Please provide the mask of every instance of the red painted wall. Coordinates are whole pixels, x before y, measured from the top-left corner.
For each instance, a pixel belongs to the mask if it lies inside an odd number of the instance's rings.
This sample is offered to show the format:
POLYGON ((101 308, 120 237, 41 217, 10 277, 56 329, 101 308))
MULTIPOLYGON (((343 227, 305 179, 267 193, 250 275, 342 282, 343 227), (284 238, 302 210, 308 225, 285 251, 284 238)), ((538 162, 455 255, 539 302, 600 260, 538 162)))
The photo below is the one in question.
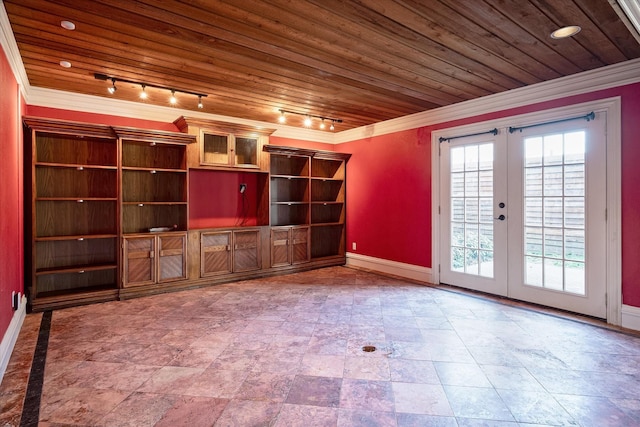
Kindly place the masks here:
POLYGON ((26 115, 31 116, 55 119, 107 125, 112 126, 124 126, 165 131, 179 132, 179 129, 172 123, 123 117, 110 115, 82 112, 35 106, 27 106, 26 111, 26 115))
POLYGON ((289 138, 285 138, 276 136, 271 136, 269 141, 270 145, 286 146, 291 147, 311 149, 315 150, 336 151, 336 145, 332 144, 317 142, 298 140, 289 138))
POLYGON ((0 54, 0 204, 2 210, 0 218, 0 337, 4 337, 14 313, 11 304, 11 295, 13 291, 24 293, 23 266, 23 250, 24 246, 23 229, 23 175, 22 144, 22 133, 20 124, 20 114, 24 104, 20 95, 18 85, 3 50, 0 54))
POLYGON ((601 99, 620 96, 622 101, 622 163, 621 167, 622 183, 622 283, 624 304, 640 307, 640 240, 640 172, 640 83, 502 111, 402 132, 358 140, 337 146, 337 151, 353 153, 348 165, 347 247, 351 248, 351 242, 357 242, 357 253, 374 257, 427 267, 432 267, 431 240, 433 236, 431 226, 431 166, 430 149, 431 133, 435 130, 601 99))
POLYGON ((268 225, 267 221, 260 223, 257 218, 257 211, 259 198, 263 193, 268 175, 255 173, 210 171, 202 170, 190 170, 189 175, 189 229, 196 229, 221 227, 268 225), (240 183, 248 184, 244 195, 239 192, 240 183), (246 203, 243 207, 243 197, 246 203))
POLYGON ((430 133, 420 128, 338 145, 337 150, 353 154, 347 165, 347 249, 351 250, 353 241, 357 243, 356 253, 384 259, 422 266, 431 266, 431 175, 430 171, 431 157, 430 133))

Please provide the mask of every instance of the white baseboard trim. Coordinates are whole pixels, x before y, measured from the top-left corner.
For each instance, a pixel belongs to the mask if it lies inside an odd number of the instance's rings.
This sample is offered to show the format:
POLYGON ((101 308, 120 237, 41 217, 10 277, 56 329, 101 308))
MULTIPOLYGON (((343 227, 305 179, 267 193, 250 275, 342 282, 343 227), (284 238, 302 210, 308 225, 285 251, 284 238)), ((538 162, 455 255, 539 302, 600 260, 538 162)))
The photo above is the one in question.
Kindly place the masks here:
POLYGON ((349 252, 346 253, 346 265, 358 268, 362 268, 376 272, 397 276, 421 282, 432 283, 432 272, 430 268, 372 257, 349 252))
POLYGON ((636 307, 622 304, 621 313, 621 325, 623 328, 635 330, 640 332, 640 307, 636 307))
POLYGON ((27 299, 24 295, 17 311, 15 311, 13 317, 5 334, 4 335, 0 344, 0 383, 1 383, 7 368, 13 350, 18 338, 20 330, 26 316, 27 299))

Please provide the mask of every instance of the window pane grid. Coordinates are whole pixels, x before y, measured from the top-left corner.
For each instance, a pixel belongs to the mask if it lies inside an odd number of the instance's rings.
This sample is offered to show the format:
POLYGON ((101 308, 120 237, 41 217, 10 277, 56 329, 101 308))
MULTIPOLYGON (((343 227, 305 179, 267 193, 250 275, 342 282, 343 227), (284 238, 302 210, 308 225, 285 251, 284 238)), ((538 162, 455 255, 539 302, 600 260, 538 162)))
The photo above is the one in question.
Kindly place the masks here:
POLYGON ((461 146, 450 149, 451 169, 450 181, 451 185, 451 267, 452 271, 487 277, 493 277, 493 248, 493 143, 461 146))
POLYGON ((585 131, 533 137, 525 139, 524 201, 524 242, 525 284, 540 287, 584 295, 585 288, 585 131))

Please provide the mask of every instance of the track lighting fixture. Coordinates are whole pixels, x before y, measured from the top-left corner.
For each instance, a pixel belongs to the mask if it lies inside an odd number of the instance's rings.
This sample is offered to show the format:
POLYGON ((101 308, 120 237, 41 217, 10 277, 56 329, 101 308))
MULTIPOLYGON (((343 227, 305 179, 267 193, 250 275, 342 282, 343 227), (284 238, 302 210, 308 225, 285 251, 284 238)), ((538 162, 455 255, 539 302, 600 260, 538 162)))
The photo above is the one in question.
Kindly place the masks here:
POLYGON ((111 81, 112 85, 108 89, 108 91, 111 95, 115 93, 117 89, 116 85, 116 81, 123 83, 127 83, 141 86, 140 99, 147 99, 147 95, 146 88, 148 87, 157 89, 170 91, 171 95, 169 102, 173 105, 177 104, 176 92, 199 97, 197 107, 201 109, 203 108, 202 98, 207 97, 207 95, 199 93, 150 84, 143 82, 120 78, 99 73, 93 73, 96 80, 111 81))
POLYGON ((112 84, 112 86, 108 88, 108 92, 111 94, 114 94, 116 92, 117 88, 115 82, 116 84, 116 80, 113 78, 111 78, 112 84))
POLYGON ((285 123, 285 114, 291 114, 300 115, 305 117, 303 123, 305 127, 311 127, 313 123, 313 119, 320 119, 319 129, 325 129, 325 120, 331 121, 331 124, 329 128, 331 131, 335 130, 335 123, 342 123, 342 119, 309 114, 295 111, 279 109, 280 115, 278 119, 279 123, 285 123))

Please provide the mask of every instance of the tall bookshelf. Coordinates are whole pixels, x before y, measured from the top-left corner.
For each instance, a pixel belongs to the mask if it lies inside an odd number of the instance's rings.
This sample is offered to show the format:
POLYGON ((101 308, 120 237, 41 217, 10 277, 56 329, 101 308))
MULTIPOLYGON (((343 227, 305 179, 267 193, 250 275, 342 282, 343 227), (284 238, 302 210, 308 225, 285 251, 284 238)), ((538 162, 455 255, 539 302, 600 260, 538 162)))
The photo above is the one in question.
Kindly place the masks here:
POLYGON ((121 230, 123 241, 122 263, 123 267, 121 296, 127 296, 127 289, 134 288, 133 292, 139 292, 140 287, 150 287, 187 279, 188 176, 187 163, 187 146, 195 141, 195 137, 182 133, 166 132, 120 127, 113 127, 121 147, 121 230))
POLYGON ((351 154, 268 145, 263 148, 270 154, 271 236, 272 267, 299 264, 306 262, 322 261, 343 263, 345 255, 346 185, 346 164, 351 154))
POLYGON ((25 259, 30 300, 34 309, 41 309, 116 299, 118 291, 118 235, 119 225, 118 210, 118 148, 117 139, 112 129, 106 126, 92 125, 25 117, 26 153, 25 157, 26 187, 30 194, 25 199, 25 209, 30 221, 25 221, 27 253, 25 259))

